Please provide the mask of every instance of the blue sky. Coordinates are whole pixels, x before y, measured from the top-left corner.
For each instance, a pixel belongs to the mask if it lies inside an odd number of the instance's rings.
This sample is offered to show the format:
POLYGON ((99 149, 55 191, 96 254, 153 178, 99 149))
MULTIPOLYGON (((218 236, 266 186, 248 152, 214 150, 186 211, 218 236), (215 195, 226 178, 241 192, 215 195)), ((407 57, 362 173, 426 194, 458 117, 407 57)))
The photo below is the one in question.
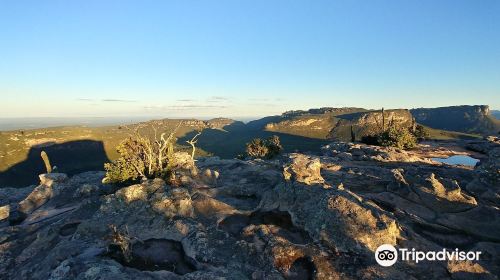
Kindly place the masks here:
POLYGON ((349 106, 372 108, 405 108, 471 104, 488 104, 495 109, 500 107, 500 0, 469 1, 453 0, 396 0, 294 1, 290 0, 144 1, 32 1, 12 0, 0 2, 0 90, 2 106, 0 117, 65 117, 120 116, 206 117, 210 116, 247 117, 277 114, 286 110, 330 106, 334 107, 349 106))

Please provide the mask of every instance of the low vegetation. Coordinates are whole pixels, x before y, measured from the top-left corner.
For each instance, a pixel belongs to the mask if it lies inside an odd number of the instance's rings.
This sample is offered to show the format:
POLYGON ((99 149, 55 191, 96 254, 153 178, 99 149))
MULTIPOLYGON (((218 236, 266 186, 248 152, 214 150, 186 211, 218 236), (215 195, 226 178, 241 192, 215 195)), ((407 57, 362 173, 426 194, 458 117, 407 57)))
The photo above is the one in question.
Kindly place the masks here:
POLYGON ((377 141, 380 146, 387 146, 394 147, 402 149, 408 149, 416 147, 417 143, 417 138, 412 134, 408 128, 395 126, 391 126, 385 131, 377 135, 377 141))
POLYGON ((431 136, 429 131, 424 126, 420 125, 416 125, 414 133, 413 133, 415 136, 419 141, 429 139, 431 136))
POLYGON ((167 136, 167 133, 162 133, 158 138, 157 133, 157 129, 153 126, 154 134, 152 138, 142 135, 140 132, 141 127, 136 127, 132 132, 130 136, 118 145, 117 150, 119 154, 119 158, 111 162, 104 165, 106 172, 106 182, 111 183, 130 183, 142 179, 161 178, 167 180, 172 180, 171 168, 174 163, 173 161, 174 145, 176 141, 175 135, 176 129, 167 136))
POLYGON ((279 137, 274 135, 265 140, 258 138, 253 139, 251 142, 246 144, 246 154, 248 157, 255 158, 270 159, 280 154, 283 149, 282 145, 281 145, 279 137))
POLYGON ((396 124, 392 120, 387 127, 385 118, 384 109, 382 109, 382 126, 379 133, 369 135, 362 137, 361 142, 366 144, 383 146, 388 147, 394 147, 402 149, 409 149, 413 148, 417 146, 417 139, 424 140, 428 135, 428 134, 423 126, 419 125, 416 125, 414 121, 412 126, 408 127, 396 124))

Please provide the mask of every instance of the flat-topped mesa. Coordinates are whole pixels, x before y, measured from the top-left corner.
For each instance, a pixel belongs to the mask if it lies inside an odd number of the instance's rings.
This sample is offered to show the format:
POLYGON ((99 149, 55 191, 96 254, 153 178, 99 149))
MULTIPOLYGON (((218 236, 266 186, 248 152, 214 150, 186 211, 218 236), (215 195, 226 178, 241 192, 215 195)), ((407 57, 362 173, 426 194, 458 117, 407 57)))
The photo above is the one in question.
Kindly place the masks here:
POLYGON ((244 126, 244 123, 239 121, 235 121, 235 120, 228 118, 224 118, 220 117, 218 118, 214 118, 207 121, 205 122, 207 123, 209 128, 214 129, 223 129, 227 126, 232 126, 236 125, 240 126, 244 126))
POLYGON ((352 139, 352 132, 356 136, 357 140, 364 136, 379 133, 391 125, 395 125, 409 127, 414 124, 414 119, 408 110, 404 109, 384 110, 368 110, 360 108, 349 108, 327 108, 311 109, 307 111, 290 111, 286 112, 280 116, 271 119, 263 125, 264 130, 302 136, 311 138, 326 139, 333 139, 337 140, 348 141, 352 139))
POLYGON ((351 116, 347 116, 344 118, 350 118, 354 121, 356 125, 378 125, 383 126, 385 121, 386 127, 392 124, 397 125, 403 125, 407 126, 411 125, 413 119, 411 113, 406 109, 396 109, 392 110, 381 110, 365 112, 357 113, 351 116))
POLYGON ((372 135, 379 133, 391 126, 410 127, 414 124, 414 120, 408 109, 392 109, 390 110, 382 110, 359 112, 348 114, 340 115, 336 117, 335 123, 328 136, 329 139, 342 140, 346 141, 351 139, 351 128, 357 140, 361 139, 363 136, 372 135))
POLYGON ((462 106, 455 106, 432 108, 418 108, 410 110, 417 122, 433 128, 470 133, 489 134, 496 134, 500 129, 500 121, 490 115, 490 109, 488 105, 464 105, 462 106))
POLYGON ((366 109, 354 107, 343 107, 339 108, 327 107, 323 107, 321 108, 315 108, 307 110, 293 110, 284 112, 281 116, 284 117, 288 117, 299 116, 309 114, 319 114, 332 113, 339 114, 350 113, 356 111, 367 111, 366 109))

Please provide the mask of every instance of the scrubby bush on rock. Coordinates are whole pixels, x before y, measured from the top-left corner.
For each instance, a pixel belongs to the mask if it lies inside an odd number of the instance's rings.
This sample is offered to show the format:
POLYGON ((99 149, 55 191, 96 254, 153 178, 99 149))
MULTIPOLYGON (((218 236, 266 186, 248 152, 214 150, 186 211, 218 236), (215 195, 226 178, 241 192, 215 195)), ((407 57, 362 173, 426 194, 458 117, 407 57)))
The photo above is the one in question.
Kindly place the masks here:
POLYGON ((419 140, 424 140, 430 137, 430 135, 428 131, 424 126, 420 125, 416 125, 414 133, 413 133, 415 137, 419 140))
POLYGON ((382 133, 378 135, 378 141, 379 145, 384 146, 396 147, 402 149, 407 149, 414 148, 417 144, 417 139, 407 128, 403 127, 392 126, 382 133))
POLYGON ((402 149, 408 149, 416 147, 417 143, 417 137, 411 133, 409 129, 405 127, 391 126, 386 130, 378 134, 373 135, 369 135, 362 137, 361 142, 366 144, 390 147, 394 147, 402 149))
POLYGON ((280 143, 280 140, 278 136, 274 135, 265 140, 258 138, 254 139, 249 143, 247 143, 246 148, 246 153, 248 157, 270 159, 280 154, 283 149, 280 143))
POLYGON ((384 109, 382 109, 382 126, 380 132, 370 135, 363 136, 361 140, 365 144, 399 148, 402 149, 408 149, 416 147, 417 143, 417 138, 415 135, 417 131, 424 133, 423 127, 420 125, 415 126, 414 119, 412 128, 400 125, 395 124, 393 119, 390 121, 388 127, 386 127, 386 122, 385 118, 384 109))
POLYGON ((170 180, 171 174, 171 167, 175 164, 173 155, 174 151, 175 135, 174 137, 175 130, 166 137, 167 133, 162 133, 159 138, 155 135, 153 139, 142 135, 139 131, 140 127, 134 129, 130 137, 121 142, 117 147, 117 151, 120 156, 117 160, 104 165, 106 172, 105 182, 110 183, 128 183, 136 181, 142 178, 160 178, 170 180))

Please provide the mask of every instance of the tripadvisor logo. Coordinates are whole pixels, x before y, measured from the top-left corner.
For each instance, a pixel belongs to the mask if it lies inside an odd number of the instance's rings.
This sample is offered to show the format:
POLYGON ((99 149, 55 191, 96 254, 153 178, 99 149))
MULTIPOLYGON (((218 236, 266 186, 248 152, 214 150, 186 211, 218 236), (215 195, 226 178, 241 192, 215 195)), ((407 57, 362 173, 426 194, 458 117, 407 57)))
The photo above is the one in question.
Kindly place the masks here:
POLYGON ((411 249, 403 248, 396 249, 393 245, 388 244, 380 245, 375 252, 375 259, 379 265, 386 267, 394 265, 398 260, 398 256, 401 261, 412 261, 416 263, 424 260, 431 261, 446 261, 450 260, 463 261, 475 261, 479 260, 479 257, 482 252, 478 251, 471 251, 467 252, 463 251, 459 251, 459 249, 451 250, 444 249, 437 251, 418 251, 414 248, 411 249))
POLYGON ((375 252, 375 258, 378 264, 385 267, 391 266, 397 261, 398 257, 398 253, 395 247, 389 244, 384 244, 380 246, 379 246, 375 252))

